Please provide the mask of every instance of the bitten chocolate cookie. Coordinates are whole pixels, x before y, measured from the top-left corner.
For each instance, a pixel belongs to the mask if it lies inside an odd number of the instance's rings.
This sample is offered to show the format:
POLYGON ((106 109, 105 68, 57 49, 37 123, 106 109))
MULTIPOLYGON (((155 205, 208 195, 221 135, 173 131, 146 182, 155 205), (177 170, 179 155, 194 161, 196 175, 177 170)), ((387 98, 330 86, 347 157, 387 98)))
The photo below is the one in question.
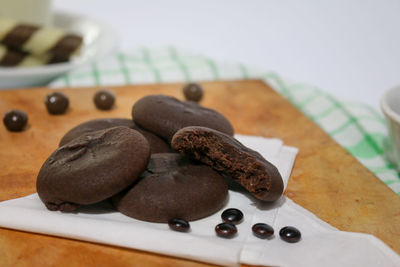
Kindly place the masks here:
POLYGON ((284 186, 282 178, 277 168, 272 164, 262 157, 259 153, 248 148, 232 137, 220 132, 204 127, 187 127, 178 131, 174 136, 171 143, 173 149, 190 157, 196 159, 229 176, 243 186, 253 195, 257 198, 264 201, 272 201, 276 200, 282 195, 284 186))
POLYGON ((131 119, 117 118, 104 118, 102 119, 97 119, 88 121, 80 124, 73 128, 64 135, 60 142, 59 146, 62 146, 83 134, 91 132, 105 129, 118 126, 123 126, 139 131, 147 140, 149 142, 151 153, 163 153, 172 152, 169 146, 164 140, 157 136, 137 126, 131 119))
POLYGON ((141 98, 134 105, 132 111, 133 121, 145 129, 150 131, 170 141, 175 132, 184 127, 189 126, 202 126, 214 129, 225 133, 232 136, 233 134, 233 128, 229 121, 221 114, 214 110, 206 108, 192 101, 181 101, 173 97, 162 95, 152 95, 141 98))
POLYGON ((228 189, 223 177, 211 168, 198 162, 195 162, 184 156, 173 153, 165 153, 161 154, 153 154, 146 171, 141 175, 140 180, 127 190, 112 198, 114 204, 119 211, 126 215, 140 220, 165 223, 174 218, 178 218, 190 221, 202 218, 210 215, 222 208, 227 198, 228 189))
POLYGON ((59 147, 46 161, 41 168, 37 178, 37 191, 40 198, 49 210, 73 211, 80 205, 92 204, 108 198, 118 193, 133 183, 146 168, 150 155, 150 150, 148 142, 143 135, 136 131, 125 127, 115 127, 107 129, 84 134, 63 146, 59 147))

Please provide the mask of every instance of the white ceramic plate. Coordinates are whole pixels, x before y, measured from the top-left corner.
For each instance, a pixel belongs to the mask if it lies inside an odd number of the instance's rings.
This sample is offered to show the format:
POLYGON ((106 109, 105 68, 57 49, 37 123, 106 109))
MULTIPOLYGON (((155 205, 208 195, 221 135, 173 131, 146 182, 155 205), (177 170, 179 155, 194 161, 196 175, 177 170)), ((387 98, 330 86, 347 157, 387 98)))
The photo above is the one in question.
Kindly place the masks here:
POLYGON ((101 57, 105 56, 115 48, 117 38, 115 32, 107 26, 99 22, 85 17, 62 12, 56 12, 54 18, 54 26, 79 34, 83 36, 84 42, 81 54, 73 59, 69 62, 36 67, 14 68, 8 68, 0 67, 0 88, 4 89, 9 88, 18 88, 44 85, 59 76, 101 57))

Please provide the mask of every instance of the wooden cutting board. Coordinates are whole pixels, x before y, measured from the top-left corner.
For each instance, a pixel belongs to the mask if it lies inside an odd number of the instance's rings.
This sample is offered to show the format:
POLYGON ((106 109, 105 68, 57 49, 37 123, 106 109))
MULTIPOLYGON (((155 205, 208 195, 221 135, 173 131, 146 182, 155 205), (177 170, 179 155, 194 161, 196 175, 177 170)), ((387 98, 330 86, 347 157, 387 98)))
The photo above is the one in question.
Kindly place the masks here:
MULTIPOLYGON (((282 138, 285 144, 300 148, 285 195, 312 212, 321 219, 342 230, 369 233, 377 236, 396 251, 400 253, 400 198, 311 121, 267 85, 260 81, 211 82, 203 83, 205 95, 202 105, 216 109, 227 116, 234 126, 236 133, 282 138)), ((11 109, 21 109, 27 112, 29 119, 29 126, 24 132, 18 133, 9 132, 0 124, 0 201, 28 195, 35 192, 35 181, 39 169, 45 160, 57 146, 60 139, 70 128, 86 120, 105 117, 130 117, 132 104, 141 97, 150 94, 168 94, 183 99, 181 91, 182 84, 132 86, 111 88, 116 94, 116 107, 110 111, 101 111, 96 109, 92 101, 93 95, 97 88, 75 89, 63 89, 70 99, 70 109, 66 115, 52 116, 46 112, 43 100, 49 89, 32 89, 12 91, 0 91, 0 115, 11 109)), ((202 266, 206 264, 134 250, 0 228, 0 266, 133 266, 159 266, 163 265, 180 266, 202 266)))

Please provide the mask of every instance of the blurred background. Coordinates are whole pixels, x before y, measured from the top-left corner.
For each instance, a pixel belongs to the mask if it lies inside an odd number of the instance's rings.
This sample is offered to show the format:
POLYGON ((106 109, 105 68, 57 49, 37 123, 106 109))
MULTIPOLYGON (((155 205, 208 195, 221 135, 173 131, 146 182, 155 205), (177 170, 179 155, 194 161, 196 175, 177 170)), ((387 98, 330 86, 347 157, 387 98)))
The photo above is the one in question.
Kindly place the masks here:
POLYGON ((172 45, 184 49, 200 53, 218 60, 239 61, 247 65, 275 71, 285 77, 314 85, 344 100, 352 100, 366 103, 378 108, 381 95, 387 89, 400 83, 400 1, 396 0, 356 0, 348 1, 344 0, 330 1, 308 0, 299 1, 293 0, 224 0, 216 1, 210 0, 194 1, 172 0, 167 1, 155 0, 140 1, 136 0, 70 0, 66 1, 54 0, 54 10, 62 10, 85 15, 99 20, 111 26, 119 35, 119 49, 128 50, 141 45, 158 46, 172 45))

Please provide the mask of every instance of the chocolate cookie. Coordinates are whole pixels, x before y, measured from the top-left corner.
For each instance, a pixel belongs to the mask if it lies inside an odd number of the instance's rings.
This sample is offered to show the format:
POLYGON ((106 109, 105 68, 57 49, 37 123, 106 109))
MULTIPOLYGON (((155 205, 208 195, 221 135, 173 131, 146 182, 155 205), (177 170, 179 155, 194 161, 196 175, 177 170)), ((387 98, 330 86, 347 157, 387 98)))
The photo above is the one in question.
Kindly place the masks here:
POLYGON ((142 128, 137 125, 135 125, 134 129, 138 131, 146 138, 150 145, 151 154, 164 153, 171 153, 173 152, 168 143, 161 138, 154 134, 142 128))
POLYGON ((152 95, 141 98, 134 105, 132 111, 133 120, 142 127, 170 141, 175 132, 184 127, 189 126, 202 126, 214 129, 225 133, 229 135, 233 135, 233 128, 229 121, 221 114, 214 110, 203 107, 196 103, 191 101, 181 101, 173 97, 162 95, 152 95))
POLYGON ((192 158, 196 159, 229 176, 243 186, 253 195, 257 198, 264 201, 272 201, 276 200, 282 195, 284 187, 282 178, 277 168, 265 159, 257 152, 246 147, 232 137, 223 133, 204 127, 187 127, 178 131, 174 136, 171 143, 172 148, 192 158))
POLYGON ((73 128, 68 132, 64 136, 61 140, 59 146, 62 146, 79 136, 86 133, 118 126, 124 126, 138 131, 143 134, 149 143, 152 155, 154 153, 163 153, 172 152, 169 146, 164 140, 157 136, 137 126, 133 121, 129 119, 117 118, 105 118, 103 119, 97 119, 88 121, 80 124, 73 128))
POLYGON ((179 218, 188 221, 199 219, 210 215, 222 208, 227 198, 228 191, 226 183, 221 175, 208 166, 195 162, 184 156, 173 153, 165 153, 161 154, 153 154, 146 171, 141 175, 140 180, 136 183, 128 190, 112 198, 114 204, 119 211, 126 215, 137 219, 146 221, 167 223, 170 219, 179 218))
POLYGON ((136 131, 125 127, 115 127, 107 129, 84 134, 63 146, 60 147, 49 157, 41 168, 37 178, 37 191, 39 196, 49 210, 73 211, 80 205, 92 204, 108 198, 118 193, 133 183, 146 168, 150 155, 150 150, 148 142, 143 135, 136 131))

